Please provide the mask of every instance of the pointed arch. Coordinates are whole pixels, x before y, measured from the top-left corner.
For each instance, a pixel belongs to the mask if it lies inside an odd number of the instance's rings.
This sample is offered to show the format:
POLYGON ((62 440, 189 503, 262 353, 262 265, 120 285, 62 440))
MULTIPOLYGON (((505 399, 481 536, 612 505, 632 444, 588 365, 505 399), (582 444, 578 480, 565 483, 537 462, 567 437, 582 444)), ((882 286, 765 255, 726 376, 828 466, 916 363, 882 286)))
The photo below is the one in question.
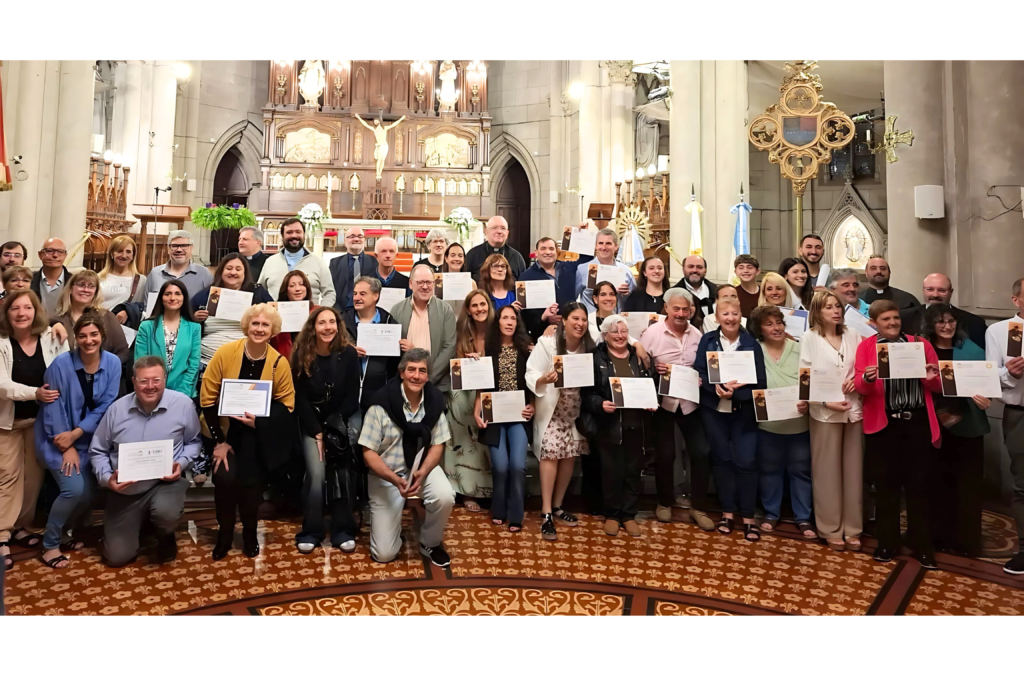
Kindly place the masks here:
POLYGON ((535 241, 539 236, 542 225, 541 175, 533 156, 525 144, 510 133, 504 131, 491 139, 490 150, 491 168, 489 180, 485 179, 482 200, 482 215, 490 215, 496 212, 496 190, 504 177, 511 159, 515 159, 523 167, 529 181, 531 194, 530 241, 535 241))
POLYGON ((826 255, 826 260, 833 268, 844 267, 851 267, 863 269, 863 264, 853 263, 847 259, 838 259, 833 253, 836 249, 836 238, 848 229, 848 221, 852 222, 851 217, 856 219, 863 227, 870 241, 868 247, 871 252, 886 255, 887 243, 887 233, 879 224, 852 184, 848 183, 837 197, 834 207, 826 219, 822 228, 818 234, 822 237, 826 255))
POLYGON ((213 201, 214 179, 218 167, 225 154, 233 148, 240 158, 242 167, 247 179, 252 182, 258 182, 262 174, 260 164, 263 148, 263 132, 256 125, 246 119, 227 129, 214 144, 209 155, 202 175, 200 204, 205 204, 213 201))

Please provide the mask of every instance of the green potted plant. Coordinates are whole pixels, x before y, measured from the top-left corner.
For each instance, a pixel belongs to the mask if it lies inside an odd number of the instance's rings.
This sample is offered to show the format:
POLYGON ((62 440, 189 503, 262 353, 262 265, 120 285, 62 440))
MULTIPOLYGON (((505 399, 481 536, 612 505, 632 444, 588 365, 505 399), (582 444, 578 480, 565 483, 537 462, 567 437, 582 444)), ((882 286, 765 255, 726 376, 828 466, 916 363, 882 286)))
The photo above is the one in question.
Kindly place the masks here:
POLYGON ((212 231, 227 229, 240 229, 244 227, 257 225, 255 214, 247 208, 237 204, 229 205, 215 205, 208 203, 205 207, 194 210, 191 216, 192 223, 200 228, 212 231))

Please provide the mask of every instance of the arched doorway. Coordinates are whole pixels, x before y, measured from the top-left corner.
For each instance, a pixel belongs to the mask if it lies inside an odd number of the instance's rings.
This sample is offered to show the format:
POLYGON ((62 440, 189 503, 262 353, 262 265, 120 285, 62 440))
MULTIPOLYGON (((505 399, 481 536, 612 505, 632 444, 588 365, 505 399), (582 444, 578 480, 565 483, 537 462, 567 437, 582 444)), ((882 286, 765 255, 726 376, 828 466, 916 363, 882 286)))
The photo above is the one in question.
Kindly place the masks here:
MULTIPOLYGON (((229 205, 248 206, 250 185, 243 165, 243 161, 236 147, 232 147, 224 154, 217 167, 214 181, 213 204, 218 205, 225 204, 229 205)), ((228 229, 211 232, 210 263, 216 265, 224 255, 237 250, 238 231, 228 229)))
POLYGON ((514 157, 509 159, 503 176, 496 192, 495 208, 496 214, 505 218, 509 226, 509 243, 527 259, 533 248, 531 240, 531 193, 529 180, 523 166, 514 157))

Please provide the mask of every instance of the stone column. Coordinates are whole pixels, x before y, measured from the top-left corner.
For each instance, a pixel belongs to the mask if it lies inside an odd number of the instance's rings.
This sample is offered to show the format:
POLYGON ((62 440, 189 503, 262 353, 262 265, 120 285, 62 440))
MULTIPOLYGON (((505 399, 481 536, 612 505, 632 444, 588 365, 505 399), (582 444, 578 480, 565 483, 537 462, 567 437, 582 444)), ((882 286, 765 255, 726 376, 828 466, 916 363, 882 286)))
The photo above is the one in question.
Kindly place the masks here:
POLYGON ((135 199, 138 184, 145 182, 139 170, 141 91, 143 63, 139 61, 128 61, 118 65, 117 90, 115 94, 115 126, 120 129, 119 137, 115 137, 114 152, 122 155, 123 166, 131 169, 131 180, 127 197, 127 210, 129 219, 135 199))
POLYGON ((568 179, 568 174, 563 157, 565 121, 564 108, 568 100, 564 95, 566 85, 563 80, 564 61, 549 61, 549 89, 550 95, 549 118, 549 178, 550 190, 558 195, 558 202, 551 205, 548 194, 542 194, 542 198, 545 202, 545 207, 551 214, 549 221, 549 231, 555 233, 548 236, 556 237, 564 225, 563 216, 567 195, 565 189, 568 179))
POLYGON ((950 273, 948 219, 917 219, 915 215, 914 188, 918 185, 945 185, 944 122, 940 103, 943 99, 944 64, 940 61, 884 61, 884 85, 887 116, 899 115, 898 129, 912 128, 915 136, 912 151, 901 145, 897 150, 900 160, 886 167, 888 239, 887 255, 892 271, 891 284, 920 297, 923 277, 932 272, 950 273))
POLYGON ((600 119, 601 139, 596 155, 599 168, 599 180, 594 193, 593 201, 602 202, 609 202, 613 200, 615 179, 613 175, 613 169, 610 159, 612 140, 611 118, 613 105, 607 62, 602 62, 599 72, 599 89, 601 100, 600 119))
MULTIPOLYGON (((585 218, 588 203, 601 201, 602 187, 601 157, 603 108, 601 91, 599 87, 600 75, 597 61, 581 61, 579 80, 584 86, 579 103, 579 137, 578 141, 579 163, 579 180, 583 187, 584 204, 583 213, 585 218)), ((578 203, 579 195, 573 194, 573 201, 578 213, 578 203)))
MULTIPOLYGON (((670 136, 669 192, 670 196, 670 246, 681 261, 687 256, 690 238, 690 214, 684 210, 690 201, 691 184, 699 190, 701 177, 700 166, 700 61, 670 61, 671 79, 673 92, 669 126, 670 136)), ((682 267, 673 259, 671 263, 670 276, 674 281, 682 277, 682 267)))
MULTIPOLYGON (((146 193, 149 198, 154 198, 154 188, 165 188, 172 184, 173 175, 168 177, 168 171, 173 169, 174 124, 177 95, 177 80, 173 61, 156 61, 153 66, 152 109, 149 139, 152 144, 149 148, 149 155, 146 180, 146 193)), ((165 234, 168 230, 167 225, 159 225, 157 234, 165 234)), ((169 203, 170 194, 161 193, 161 199, 169 203)))
POLYGON ((20 241, 28 247, 30 259, 26 261, 31 266, 35 260, 34 236, 37 228, 36 219, 40 181, 45 172, 52 174, 51 167, 43 167, 40 154, 43 130, 43 113, 47 73, 47 61, 23 61, 18 64, 19 72, 16 94, 10 90, 8 100, 17 103, 4 108, 14 113, 7 120, 11 125, 7 130, 10 155, 23 155, 22 164, 12 166, 12 178, 16 187, 10 193, 10 222, 6 239, 20 241), (21 169, 25 170, 28 176, 26 180, 20 182, 14 174, 21 169))
POLYGON ((91 114, 94 91, 93 63, 88 61, 62 61, 60 71, 60 101, 57 112, 56 152, 54 160, 50 236, 62 238, 69 250, 79 249, 74 257, 69 256, 65 264, 70 268, 80 266, 82 261, 82 249, 77 246, 83 235, 86 217, 92 120, 91 114))
POLYGON ((630 159, 627 163, 627 150, 626 141, 628 137, 631 117, 631 102, 629 98, 632 88, 632 61, 606 61, 611 89, 610 133, 610 152, 611 184, 614 191, 614 183, 623 181, 627 178, 632 178, 632 152, 628 153, 630 159))

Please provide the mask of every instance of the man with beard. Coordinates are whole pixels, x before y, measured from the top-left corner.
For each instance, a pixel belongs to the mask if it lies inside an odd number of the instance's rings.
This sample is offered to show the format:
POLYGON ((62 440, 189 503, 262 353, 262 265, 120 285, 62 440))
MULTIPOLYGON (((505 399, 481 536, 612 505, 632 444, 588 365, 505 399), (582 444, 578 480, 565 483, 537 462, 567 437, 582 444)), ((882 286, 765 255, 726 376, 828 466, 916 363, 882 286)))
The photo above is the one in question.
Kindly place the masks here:
POLYGON ((706 280, 706 260, 700 256, 693 255, 683 259, 683 267, 684 277, 674 286, 689 291, 695 301, 692 314, 689 321, 696 326, 703 326, 705 317, 714 314, 715 301, 717 292, 717 286, 711 282, 706 280))
POLYGON ((879 300, 891 300, 897 305, 900 311, 920 306, 920 302, 912 295, 907 292, 889 285, 890 270, 886 260, 880 255, 876 254, 869 257, 865 270, 868 279, 869 287, 861 292, 860 297, 870 305, 879 300))
POLYGON ((318 305, 335 305, 336 295, 330 268, 321 256, 312 254, 304 248, 305 235, 304 226, 299 218, 290 218, 281 223, 281 233, 283 249, 266 260, 258 281, 273 297, 278 297, 283 278, 289 272, 297 269, 304 272, 309 282, 312 292, 311 300, 318 305))
POLYGON ((828 283, 831 269, 827 263, 821 262, 824 252, 822 239, 818 235, 809 234, 802 237, 798 253, 800 257, 807 266, 809 275, 807 282, 815 291, 824 290, 828 283))
POLYGON ((953 289, 951 281, 946 275, 939 273, 934 273, 925 277, 923 284, 924 305, 919 305, 900 311, 904 332, 921 335, 924 330, 923 320, 926 308, 934 304, 948 304, 960 330, 964 331, 972 341, 984 348, 985 340, 985 334, 987 326, 984 319, 952 305, 951 300, 953 289))
POLYGON ((485 229, 485 241, 469 250, 465 257, 465 270, 471 273, 474 280, 479 283, 479 271, 487 257, 493 254, 499 254, 504 256, 508 262, 510 272, 514 280, 518 280, 519 275, 526 269, 527 265, 522 255, 515 249, 506 243, 508 238, 509 230, 507 220, 500 216, 494 216, 488 220, 485 229))
POLYGON ((362 276, 369 276, 376 272, 378 264, 377 259, 364 252, 365 236, 363 229, 357 226, 353 226, 346 231, 344 243, 347 253, 330 261, 329 267, 333 284, 336 294, 336 305, 340 313, 353 306, 352 292, 355 280, 362 276))

